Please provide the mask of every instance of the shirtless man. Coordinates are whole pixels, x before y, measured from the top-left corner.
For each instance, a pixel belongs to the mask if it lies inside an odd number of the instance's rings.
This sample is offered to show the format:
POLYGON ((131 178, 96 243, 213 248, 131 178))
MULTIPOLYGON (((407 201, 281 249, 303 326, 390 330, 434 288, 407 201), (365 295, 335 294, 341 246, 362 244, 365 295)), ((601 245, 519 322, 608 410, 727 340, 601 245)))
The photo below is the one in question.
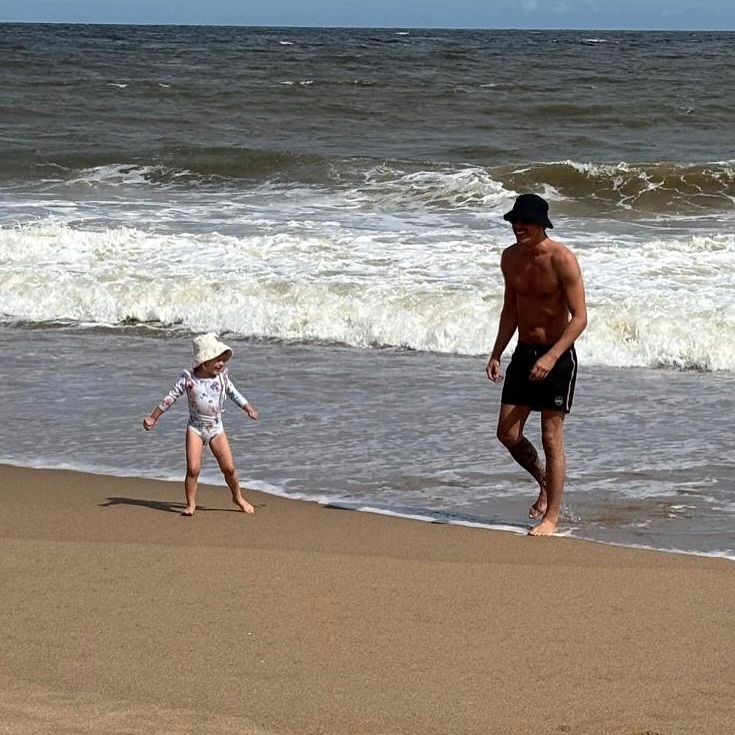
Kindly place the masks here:
POLYGON ((558 527, 566 468, 563 437, 563 422, 572 405, 577 368, 574 344, 587 325, 585 294, 582 276, 576 258, 567 247, 547 237, 546 229, 554 227, 548 217, 548 203, 535 194, 524 194, 517 198, 512 210, 503 216, 511 223, 517 242, 504 251, 501 258, 501 267, 505 283, 504 298, 496 339, 486 367, 487 378, 496 383, 502 380, 501 355, 518 329, 518 343, 508 367, 502 395, 496 436, 513 457, 539 484, 539 494, 529 511, 529 519, 541 518, 541 522, 529 531, 530 536, 551 536, 558 527), (545 463, 541 462, 534 446, 522 433, 531 410, 541 412, 541 429, 545 463))

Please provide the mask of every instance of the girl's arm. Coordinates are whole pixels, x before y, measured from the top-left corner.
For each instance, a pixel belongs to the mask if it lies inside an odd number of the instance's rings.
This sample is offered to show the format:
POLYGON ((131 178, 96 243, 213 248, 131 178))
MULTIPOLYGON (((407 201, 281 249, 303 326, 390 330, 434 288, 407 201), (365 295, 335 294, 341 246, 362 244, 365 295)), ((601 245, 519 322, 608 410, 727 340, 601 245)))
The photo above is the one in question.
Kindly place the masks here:
POLYGON ((225 378, 225 386, 226 394, 241 408, 248 414, 251 419, 258 419, 258 413, 256 408, 249 403, 246 397, 239 392, 227 375, 225 378))
POLYGON ((178 398, 186 392, 188 377, 188 373, 184 372, 168 393, 163 398, 161 402, 154 409, 149 416, 145 417, 143 423, 146 430, 152 429, 161 415, 171 407, 178 398))

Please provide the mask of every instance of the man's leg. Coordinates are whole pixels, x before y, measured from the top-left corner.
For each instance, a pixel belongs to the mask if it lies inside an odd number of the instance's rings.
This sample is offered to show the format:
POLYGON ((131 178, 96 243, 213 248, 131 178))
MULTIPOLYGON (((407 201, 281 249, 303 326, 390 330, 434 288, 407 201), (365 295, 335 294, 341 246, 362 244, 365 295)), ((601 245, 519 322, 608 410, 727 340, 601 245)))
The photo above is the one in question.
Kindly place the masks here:
POLYGON ((542 440, 546 463, 546 484, 547 504, 541 523, 530 531, 530 535, 538 536, 551 535, 557 530, 561 509, 561 502, 566 470, 566 465, 564 449, 564 412, 545 410, 541 414, 542 440))
POLYGON ((536 448, 522 433, 531 410, 529 407, 506 404, 501 404, 497 430, 497 438, 507 449, 516 462, 528 472, 536 481, 539 485, 539 495, 536 501, 529 509, 529 518, 535 518, 544 513, 547 505, 546 494, 546 476, 545 469, 539 458, 536 448))

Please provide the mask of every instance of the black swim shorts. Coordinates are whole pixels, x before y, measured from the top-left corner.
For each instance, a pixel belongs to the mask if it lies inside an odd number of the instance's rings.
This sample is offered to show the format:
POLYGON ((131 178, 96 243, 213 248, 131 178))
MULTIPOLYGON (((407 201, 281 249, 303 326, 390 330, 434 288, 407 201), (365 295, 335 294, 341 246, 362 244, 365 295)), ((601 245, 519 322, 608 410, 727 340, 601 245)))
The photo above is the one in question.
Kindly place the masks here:
POLYGON ((528 377, 536 361, 553 346, 518 342, 505 375, 501 401, 505 404, 528 406, 534 411, 551 410, 567 413, 571 410, 577 374, 577 356, 573 345, 562 354, 546 378, 532 382, 528 377))

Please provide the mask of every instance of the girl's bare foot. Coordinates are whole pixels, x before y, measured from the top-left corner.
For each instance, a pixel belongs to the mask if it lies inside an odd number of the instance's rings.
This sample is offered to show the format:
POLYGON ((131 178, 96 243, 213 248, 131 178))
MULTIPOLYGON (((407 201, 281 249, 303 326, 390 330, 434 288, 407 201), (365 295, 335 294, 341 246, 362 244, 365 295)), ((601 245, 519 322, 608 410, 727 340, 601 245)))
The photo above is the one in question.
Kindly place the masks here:
POLYGON ((240 508, 244 512, 252 515, 255 511, 253 506, 241 497, 237 498, 233 498, 232 502, 240 508))
POLYGON ((196 509, 196 506, 190 507, 191 506, 186 506, 184 510, 181 514, 183 516, 189 517, 193 516, 196 509))

